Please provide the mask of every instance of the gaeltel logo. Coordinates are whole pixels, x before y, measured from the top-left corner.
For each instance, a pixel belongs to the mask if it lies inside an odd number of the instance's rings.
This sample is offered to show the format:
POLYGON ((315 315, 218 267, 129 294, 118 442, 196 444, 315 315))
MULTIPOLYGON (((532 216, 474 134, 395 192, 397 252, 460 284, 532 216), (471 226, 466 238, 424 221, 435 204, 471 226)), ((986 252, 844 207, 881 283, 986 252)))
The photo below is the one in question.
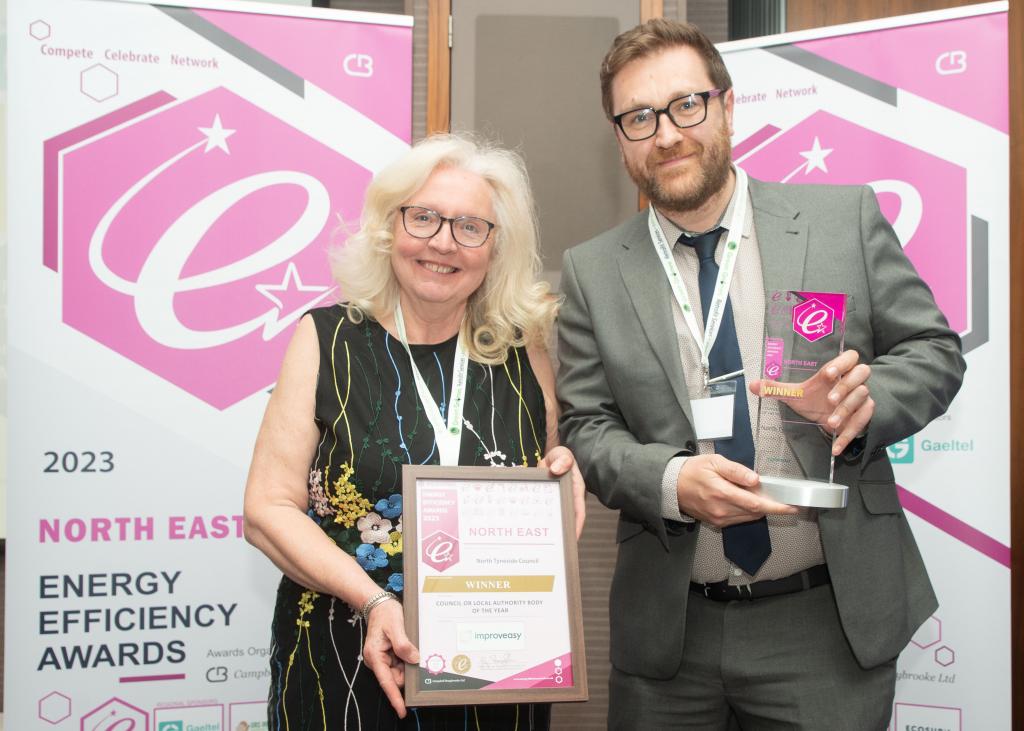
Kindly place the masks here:
POLYGON ((914 462, 915 454, 915 441, 913 435, 886 447, 889 460, 894 464, 909 464, 914 462))

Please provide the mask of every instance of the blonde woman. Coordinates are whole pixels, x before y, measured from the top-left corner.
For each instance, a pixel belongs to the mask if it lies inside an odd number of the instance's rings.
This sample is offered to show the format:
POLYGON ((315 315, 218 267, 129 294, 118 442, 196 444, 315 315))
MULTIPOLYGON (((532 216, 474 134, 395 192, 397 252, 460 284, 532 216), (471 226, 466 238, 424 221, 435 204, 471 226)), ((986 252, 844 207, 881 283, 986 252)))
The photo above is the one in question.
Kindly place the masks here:
POLYGON ((535 214, 523 163, 517 155, 458 135, 429 137, 375 177, 367 191, 360 230, 334 255, 334 273, 347 303, 312 311, 300 321, 266 412, 255 449, 245 499, 246 537, 284 571, 274 616, 269 713, 270 728, 391 729, 548 729, 549 706, 532 704, 406 709, 402 701, 403 661, 418 662, 418 652, 404 633, 403 612, 401 465, 405 464, 546 465, 556 475, 573 469, 577 535, 584 520, 583 485, 571 453, 557 442, 554 378, 544 347, 556 310, 556 301, 536 279, 539 263, 535 214), (462 439, 435 438, 434 422, 459 400, 451 387, 465 376, 462 439))

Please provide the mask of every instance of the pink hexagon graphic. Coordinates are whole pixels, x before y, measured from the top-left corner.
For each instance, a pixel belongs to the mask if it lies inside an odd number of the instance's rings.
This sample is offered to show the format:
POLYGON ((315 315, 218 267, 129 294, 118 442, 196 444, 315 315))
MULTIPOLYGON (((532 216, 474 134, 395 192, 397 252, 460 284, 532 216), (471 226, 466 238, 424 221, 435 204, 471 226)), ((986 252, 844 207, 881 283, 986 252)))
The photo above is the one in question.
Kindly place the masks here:
POLYGON ((955 653, 952 648, 944 645, 936 649, 934 655, 936 663, 944 667, 948 667, 955 662, 955 653))
POLYGON ((149 731, 149 717, 147 712, 124 701, 115 697, 94 709, 82 717, 80 723, 80 731, 149 731))
POLYGON ((48 694, 39 700, 38 705, 38 717, 42 720, 54 725, 62 721, 70 716, 72 708, 71 699, 59 692, 53 691, 48 694))
POLYGON ((424 563, 437 571, 441 572, 457 564, 459 560, 459 540, 443 531, 436 531, 424 540, 422 546, 422 559, 424 563))
POLYGON ((101 64, 95 64, 80 72, 80 89, 82 93, 96 101, 101 102, 116 96, 119 89, 119 78, 116 72, 101 64))
POLYGON ((941 621, 935 615, 926 620, 911 638, 911 643, 922 649, 925 649, 934 645, 941 641, 942 637, 942 626, 941 621))
POLYGON ((50 37, 51 33, 51 28, 49 24, 42 20, 36 20, 29 24, 29 32, 31 37, 37 40, 44 40, 50 37))
POLYGON ((795 306, 792 311, 792 324, 794 331, 809 342, 814 342, 832 334, 836 317, 835 311, 829 306, 816 298, 812 298, 795 306))
POLYGON ((62 313, 64 323, 218 409, 225 408, 273 384, 294 323, 310 308, 326 301, 335 292, 326 256, 339 216, 346 221, 357 221, 370 173, 350 160, 231 91, 218 88, 178 104, 167 94, 157 94, 47 141, 44 150, 44 264, 61 273, 63 293, 62 313))
POLYGON ((892 223, 909 259, 930 288, 952 328, 961 334, 969 329, 968 308, 970 281, 968 234, 970 223, 966 206, 967 170, 955 164, 820 109, 784 132, 768 124, 746 140, 737 141, 734 153, 749 174, 761 180, 794 183, 857 184, 873 187, 883 214, 892 223))

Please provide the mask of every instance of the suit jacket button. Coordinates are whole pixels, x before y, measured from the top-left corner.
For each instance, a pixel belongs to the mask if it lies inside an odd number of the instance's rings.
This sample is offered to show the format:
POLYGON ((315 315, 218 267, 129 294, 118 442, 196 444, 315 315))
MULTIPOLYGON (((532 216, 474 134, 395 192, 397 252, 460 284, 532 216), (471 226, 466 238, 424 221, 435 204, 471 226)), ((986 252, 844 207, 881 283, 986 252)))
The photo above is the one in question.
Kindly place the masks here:
POLYGON ((696 451, 696 443, 692 440, 687 440, 684 445, 684 446, 687 451, 694 452, 696 451))

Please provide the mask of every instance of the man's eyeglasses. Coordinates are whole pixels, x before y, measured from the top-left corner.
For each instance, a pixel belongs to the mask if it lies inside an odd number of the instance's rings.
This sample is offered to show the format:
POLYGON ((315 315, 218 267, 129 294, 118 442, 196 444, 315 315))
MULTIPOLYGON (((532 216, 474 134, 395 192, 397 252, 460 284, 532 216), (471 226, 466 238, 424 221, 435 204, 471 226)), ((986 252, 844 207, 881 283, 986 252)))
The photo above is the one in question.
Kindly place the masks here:
POLYGON ((479 217, 467 216, 448 218, 431 209, 418 206, 404 206, 399 209, 402 214, 403 225, 407 233, 415 238, 428 239, 436 235, 440 230, 444 222, 448 222, 453 238, 459 245, 470 248, 480 247, 486 242, 495 224, 479 217))
POLYGON ((726 91, 718 88, 707 91, 692 93, 672 100, 662 109, 647 107, 630 110, 614 116, 613 120, 628 140, 638 141, 650 138, 657 133, 660 115, 664 113, 678 128, 686 128, 700 125, 706 118, 709 99, 720 96, 726 91))

